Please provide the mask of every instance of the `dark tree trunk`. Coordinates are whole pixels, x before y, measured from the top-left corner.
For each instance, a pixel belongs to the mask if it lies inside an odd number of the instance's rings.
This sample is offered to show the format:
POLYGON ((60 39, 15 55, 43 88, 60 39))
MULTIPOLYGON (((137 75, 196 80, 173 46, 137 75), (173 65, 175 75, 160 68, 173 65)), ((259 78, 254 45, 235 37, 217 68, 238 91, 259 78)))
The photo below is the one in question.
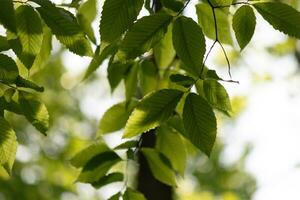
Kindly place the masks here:
MULTIPOLYGON (((141 152, 140 154, 139 152, 139 166, 140 166, 138 174, 138 190, 143 193, 147 200, 171 200, 173 199, 172 194, 172 187, 169 186, 161 182, 160 182, 154 178, 150 170, 146 159, 141 152)), ((141 148, 144 147, 154 147, 155 145, 156 136, 155 134, 155 130, 153 130, 146 133, 142 134, 142 139, 141 148)))

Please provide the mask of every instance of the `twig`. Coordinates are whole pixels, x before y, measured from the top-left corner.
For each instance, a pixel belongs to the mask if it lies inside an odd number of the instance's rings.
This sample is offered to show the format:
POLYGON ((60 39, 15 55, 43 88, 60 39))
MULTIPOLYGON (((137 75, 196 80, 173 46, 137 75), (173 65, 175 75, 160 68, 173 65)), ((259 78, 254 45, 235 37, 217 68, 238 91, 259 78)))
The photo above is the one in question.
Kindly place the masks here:
POLYGON ((232 78, 231 73, 231 67, 229 59, 225 50, 222 44, 220 44, 222 43, 218 41, 219 46, 220 45, 225 57, 227 63, 228 69, 228 73, 230 77, 231 78, 232 78))
POLYGON ((184 6, 180 9, 176 16, 179 16, 181 13, 182 15, 182 13, 187 6, 190 2, 192 0, 188 0, 184 6))

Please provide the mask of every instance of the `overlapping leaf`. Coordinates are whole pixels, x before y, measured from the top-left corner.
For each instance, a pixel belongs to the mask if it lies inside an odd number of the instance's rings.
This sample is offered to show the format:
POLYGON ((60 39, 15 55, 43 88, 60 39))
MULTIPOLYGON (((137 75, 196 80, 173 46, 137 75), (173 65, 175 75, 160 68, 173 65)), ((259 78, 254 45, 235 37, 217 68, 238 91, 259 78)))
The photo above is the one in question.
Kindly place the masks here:
POLYGON ((1 0, 0 3, 0 23, 4 25, 3 26, 9 30, 9 31, 16 32, 16 27, 15 16, 13 2, 12 0, 1 0))
POLYGON ((6 55, 2 54, 0 54, 0 80, 1 82, 10 83, 15 83, 16 80, 19 74, 17 66, 13 59, 12 59, 6 55))

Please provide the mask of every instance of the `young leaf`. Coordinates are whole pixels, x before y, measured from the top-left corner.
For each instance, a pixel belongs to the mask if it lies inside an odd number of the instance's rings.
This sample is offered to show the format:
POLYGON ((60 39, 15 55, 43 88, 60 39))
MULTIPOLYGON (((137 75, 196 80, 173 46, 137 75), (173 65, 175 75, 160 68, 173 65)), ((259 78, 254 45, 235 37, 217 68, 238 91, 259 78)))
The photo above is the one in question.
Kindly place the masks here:
POLYGON ((146 200, 146 199, 143 194, 137 191, 130 188, 129 189, 128 187, 123 195, 123 200, 146 200))
POLYGON ((35 59, 39 52, 40 52, 43 38, 43 31, 41 21, 38 14, 36 12, 31 6, 23 5, 16 10, 16 20, 17 32, 22 47, 23 57, 22 61, 26 68, 29 69, 31 68, 35 59))
POLYGON ((3 36, 0 36, 0 53, 2 51, 6 51, 10 49, 10 48, 7 38, 3 36))
POLYGON ((225 88, 217 81, 212 79, 206 79, 208 80, 204 80, 203 85, 205 96, 207 100, 213 107, 225 112, 231 111, 231 107, 230 100, 225 88))
POLYGON ((159 72, 157 66, 152 62, 148 60, 146 60, 142 62, 140 67, 139 80, 142 94, 144 96, 149 93, 155 91, 158 87, 159 76, 159 72))
POLYGON ((199 76, 201 72, 201 68, 206 47, 205 44, 205 40, 204 36, 200 27, 196 22, 189 18, 182 16, 177 19, 174 23, 173 32, 173 44, 177 54, 186 66, 188 71, 194 75, 199 76))
POLYGON ((12 59, 6 55, 2 54, 0 54, 0 81, 6 83, 15 83, 15 82, 17 78, 19 73, 18 70, 17 66, 13 59, 12 59))
POLYGON ((300 12, 289 6, 289 5, 277 2, 265 2, 263 3, 255 3, 254 5, 255 9, 259 12, 266 21, 273 26, 273 28, 282 32, 290 36, 300 39, 300 12))
POLYGON ((148 162, 150 169, 154 177, 158 180, 166 184, 171 186, 175 186, 177 185, 176 182, 175 175, 173 171, 169 166, 165 164, 164 160, 162 160, 162 155, 154 149, 148 148, 142 148, 141 150, 143 154, 146 158, 148 162))
POLYGON ((101 41, 107 42, 110 43, 117 39, 129 28, 130 28, 136 19, 143 5, 143 0, 106 0, 104 3, 101 20, 100 25, 100 29, 101 41))
POLYGON ((0 166, 4 166, 3 167, 9 175, 10 174, 14 162, 17 149, 17 144, 18 146, 17 139, 15 133, 9 123, 2 117, 0 117, 0 166))
POLYGON ((160 13, 155 15, 146 16, 138 20, 126 34, 124 39, 121 45, 121 50, 124 54, 124 57, 128 59, 135 58, 140 55, 147 51, 152 47, 158 42, 159 42, 166 32, 168 26, 173 18, 173 17, 167 14, 160 13))
POLYGON ((107 57, 113 54, 117 51, 117 47, 118 48, 116 44, 111 44, 107 46, 101 51, 101 50, 100 46, 98 46, 94 54, 93 58, 90 63, 87 70, 86 71, 83 80, 85 80, 95 71, 96 71, 103 62, 107 57))
POLYGON ((29 122, 39 131, 45 135, 49 127, 49 115, 46 106, 35 98, 32 94, 23 92, 19 92, 19 101, 23 113, 29 122))
POLYGON ((185 146, 181 137, 178 132, 175 131, 167 126, 163 126, 157 129, 157 134, 156 149, 160 152, 165 156, 166 156, 171 163, 173 169, 180 173, 182 175, 184 175, 185 166, 187 157, 186 153, 185 146))
POLYGON ((89 0, 84 3, 78 8, 77 16, 78 22, 82 29, 83 30, 84 30, 87 35, 91 40, 94 43, 96 43, 96 39, 91 24, 94 20, 97 14, 97 4, 96 0, 89 0))
POLYGON ((152 93, 143 98, 134 110, 129 118, 125 127, 125 131, 123 137, 126 138, 132 137, 148 131, 158 126, 169 118, 175 109, 177 104, 181 98, 184 93, 178 90, 168 89, 164 89, 153 93, 152 93))
POLYGON ((119 130, 124 127, 129 117, 131 111, 127 110, 126 103, 122 102, 115 105, 108 109, 104 114, 99 124, 98 133, 100 134, 104 134, 113 132, 119 130))
POLYGON ((172 24, 170 24, 166 33, 162 39, 154 46, 153 51, 154 56, 156 64, 157 64, 160 69, 164 69, 168 67, 170 65, 174 58, 176 54, 176 53, 173 46, 172 39, 172 28, 173 28, 172 24))
POLYGON ((102 187, 111 183, 118 182, 119 182, 123 181, 124 177, 124 175, 122 173, 118 172, 114 172, 102 177, 97 181, 92 183, 92 186, 98 189, 102 187))
MULTIPOLYGON (((198 22, 200 25, 202 29, 204 34, 209 38, 215 40, 216 38, 216 32, 214 24, 215 24, 212 8, 208 4, 204 3, 203 3, 196 5, 196 10, 198 17, 198 22)), ((231 45, 232 43, 232 39, 229 20, 228 17, 228 9, 215 9, 216 19, 217 24, 218 40, 222 43, 228 44, 231 45)))
POLYGON ((216 119, 213 111, 210 105, 200 96, 193 93, 190 93, 187 97, 185 103, 183 113, 183 121, 186 134, 184 136, 193 144, 203 152, 209 156, 212 150, 215 141, 217 128, 216 125, 216 119))
POLYGON ((58 8, 48 0, 30 0, 40 5, 37 9, 43 19, 47 25, 52 31, 52 32, 62 44, 63 44, 72 52, 81 56, 92 56, 92 51, 90 43, 81 29, 76 19, 73 14, 62 8, 58 8))
POLYGON ((4 27, 10 31, 15 32, 16 32, 16 27, 15 16, 13 2, 12 0, 1 0, 0 3, 0 23, 3 24, 4 27))
POLYGON ((245 6, 247 5, 240 7, 235 13, 233 17, 232 25, 238 42, 241 49, 242 51, 245 47, 250 41, 254 33, 255 28, 256 24, 256 18, 252 8, 249 6, 245 6))
POLYGON ((130 68, 125 77, 125 91, 126 101, 129 102, 133 96, 134 97, 135 97, 137 86, 138 77, 138 73, 139 67, 140 69, 139 63, 135 62, 130 68))

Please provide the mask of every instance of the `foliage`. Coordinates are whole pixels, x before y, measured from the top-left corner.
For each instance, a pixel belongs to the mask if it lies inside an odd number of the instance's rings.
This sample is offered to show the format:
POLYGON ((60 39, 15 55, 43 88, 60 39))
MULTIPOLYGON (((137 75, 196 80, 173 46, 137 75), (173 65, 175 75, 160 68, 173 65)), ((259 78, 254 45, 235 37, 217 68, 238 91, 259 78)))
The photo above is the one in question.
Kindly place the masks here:
MULTIPOLYGON (((141 151, 146 157, 154 177, 160 181, 173 186, 176 186, 176 171, 183 176, 186 159, 186 150, 191 143, 208 156, 211 155, 217 135, 217 123, 214 109, 219 110, 230 116, 231 106, 228 94, 220 82, 224 81, 233 82, 219 77, 216 72, 206 67, 206 61, 215 44, 219 44, 227 61, 229 74, 231 78, 230 63, 224 45, 233 45, 234 41, 231 33, 233 28, 239 47, 243 50, 251 40, 256 27, 254 9, 270 24, 276 29, 292 37, 300 39, 300 13, 289 5, 276 2, 259 2, 245 1, 239 2, 212 0, 203 0, 195 7, 199 23, 183 15, 186 7, 190 2, 163 0, 161 10, 152 9, 149 5, 149 1, 137 0, 133 3, 128 0, 106 0, 103 8, 99 31, 94 31, 91 24, 96 18, 95 0, 77 1, 62 6, 56 5, 48 0, 33 0, 23 1, 1 0, 0 5, 0 22, 6 30, 6 36, 0 36, 0 81, 2 92, 0 104, 0 169, 9 175, 15 158, 17 142, 15 133, 8 121, 8 112, 21 115, 40 132, 46 135, 50 125, 50 119, 46 105, 38 97, 38 92, 43 92, 44 88, 32 80, 34 73, 38 73, 38 68, 46 63, 52 49, 52 34, 66 48, 77 55, 93 57, 84 76, 84 80, 91 76, 104 61, 108 59, 108 78, 112 92, 123 79, 125 86, 125 100, 115 105, 108 110, 100 121, 98 135, 110 133, 124 128, 123 138, 134 138, 119 148, 111 149, 101 139, 85 148, 72 159, 73 166, 81 170, 77 181, 91 184, 97 187, 117 181, 123 180, 123 173, 110 173, 111 168, 123 160, 136 159, 131 151, 141 151), (158 136, 158 144, 152 148, 141 148, 139 140, 153 128, 158 136), (150 14, 137 19, 144 4, 150 14), (120 157, 117 153, 121 149, 127 149, 127 158, 120 157), (170 152, 176 150, 180 157, 178 163, 170 152), (214 41, 210 48, 205 47, 208 37, 214 41), (18 57, 14 59, 6 53, 10 50, 18 57), (95 38, 95 32, 100 33, 101 43, 95 38), (22 72, 27 70, 28 74, 26 78, 22 72), (163 145, 177 146, 169 149, 163 145), (231 7, 238 7, 232 12, 231 7), (234 14, 231 21, 230 14, 234 14), (173 134, 173 138, 166 134, 173 134)), ((125 199, 144 199, 143 195, 127 186, 125 181, 125 189, 110 199, 117 199, 121 196, 125 199)))

